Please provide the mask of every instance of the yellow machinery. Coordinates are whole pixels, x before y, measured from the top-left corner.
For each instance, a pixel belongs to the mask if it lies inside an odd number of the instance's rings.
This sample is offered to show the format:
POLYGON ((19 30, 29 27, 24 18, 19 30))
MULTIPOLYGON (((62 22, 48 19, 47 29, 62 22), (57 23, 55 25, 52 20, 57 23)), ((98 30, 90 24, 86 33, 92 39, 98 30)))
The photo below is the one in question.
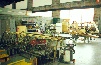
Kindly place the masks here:
POLYGON ((5 62, 9 60, 9 55, 5 53, 4 54, 5 50, 0 50, 0 62, 5 62))
POLYGON ((32 65, 32 63, 28 63, 24 61, 26 60, 25 59, 21 60, 20 60, 6 65, 32 65))
POLYGON ((64 19, 62 22, 62 32, 68 32, 69 26, 69 19, 64 19))
POLYGON ((27 32, 27 27, 25 26, 17 26, 17 30, 18 38, 19 36, 20 38, 19 33, 23 36, 27 35, 26 34, 21 32, 27 32))

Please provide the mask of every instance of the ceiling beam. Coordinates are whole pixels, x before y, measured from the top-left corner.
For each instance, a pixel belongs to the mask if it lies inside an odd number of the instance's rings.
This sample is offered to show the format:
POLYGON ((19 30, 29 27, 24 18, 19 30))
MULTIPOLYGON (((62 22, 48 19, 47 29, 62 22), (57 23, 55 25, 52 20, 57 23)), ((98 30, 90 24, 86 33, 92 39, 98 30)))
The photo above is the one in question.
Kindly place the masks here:
POLYGON ((62 10, 69 9, 73 9, 86 8, 90 8, 101 7, 101 1, 99 2, 93 1, 95 0, 86 0, 82 1, 84 0, 80 1, 76 1, 63 3, 59 3, 55 5, 48 5, 36 7, 32 7, 33 4, 33 0, 28 0, 28 6, 27 6, 29 11, 35 12, 48 11, 62 10))

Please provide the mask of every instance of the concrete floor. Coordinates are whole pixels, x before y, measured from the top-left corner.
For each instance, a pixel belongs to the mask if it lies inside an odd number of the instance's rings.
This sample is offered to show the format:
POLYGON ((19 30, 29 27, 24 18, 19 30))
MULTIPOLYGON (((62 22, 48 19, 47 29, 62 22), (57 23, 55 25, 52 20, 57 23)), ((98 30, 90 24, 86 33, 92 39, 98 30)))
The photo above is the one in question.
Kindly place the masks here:
MULTIPOLYGON (((51 65, 101 65, 101 38, 96 38, 95 40, 91 40, 90 43, 86 43, 82 42, 80 43, 76 43, 76 46, 74 47, 75 51, 74 57, 75 61, 75 63, 66 64, 62 63, 56 62, 52 64, 48 64, 51 65)), ((4 65, 6 64, 2 64, 0 65, 4 65)))
POLYGON ((95 40, 91 40, 90 43, 77 43, 75 47, 75 54, 74 55, 75 63, 66 64, 57 62, 56 62, 51 65, 101 65, 101 38, 96 38, 95 40))

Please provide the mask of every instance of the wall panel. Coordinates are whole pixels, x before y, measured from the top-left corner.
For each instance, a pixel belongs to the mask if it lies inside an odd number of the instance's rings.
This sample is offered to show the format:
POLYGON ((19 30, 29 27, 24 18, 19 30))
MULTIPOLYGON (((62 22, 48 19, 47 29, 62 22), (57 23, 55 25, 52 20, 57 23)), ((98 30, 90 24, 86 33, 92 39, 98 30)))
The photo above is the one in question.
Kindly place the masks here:
MULTIPOLYGON (((26 9, 27 7, 27 0, 25 0, 23 1, 17 2, 16 5, 16 9, 26 9)), ((6 8, 12 9, 12 4, 8 5, 4 7, 6 8)))
POLYGON ((47 5, 51 5, 52 4, 52 0, 33 0, 33 7, 37 7, 47 5))
POLYGON ((80 0, 60 0, 60 3, 72 2, 75 1, 82 1, 80 0))

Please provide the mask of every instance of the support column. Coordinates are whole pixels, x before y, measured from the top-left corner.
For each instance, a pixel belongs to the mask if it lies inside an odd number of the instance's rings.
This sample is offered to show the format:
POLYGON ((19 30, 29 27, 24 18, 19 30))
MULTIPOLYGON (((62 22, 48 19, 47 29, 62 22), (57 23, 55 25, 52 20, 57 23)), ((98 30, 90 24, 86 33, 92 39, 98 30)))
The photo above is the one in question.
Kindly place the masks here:
POLYGON ((1 19, 0 21, 0 41, 1 39, 1 19))
POLYGON ((14 3, 16 2, 12 3, 12 9, 16 9, 16 3, 14 3))
MULTIPOLYGON (((52 11, 53 23, 53 24, 57 23, 60 19, 60 10, 55 10, 57 11, 52 11)), ((54 7, 61 2, 59 1, 61 0, 52 0, 52 6, 54 7)))
POLYGON ((27 0, 27 10, 32 10, 33 4, 33 0, 27 0))
MULTIPOLYGON (((56 11, 52 11, 52 17, 55 18, 60 18, 60 11, 58 10, 56 11)), ((52 0, 52 6, 54 7, 61 2, 59 1, 61 0, 52 0)))
POLYGON ((99 32, 100 34, 101 32, 101 8, 94 8, 94 20, 98 26, 99 32))
POLYGON ((97 24, 98 23, 100 15, 101 15, 100 12, 101 14, 101 8, 94 8, 94 20, 97 24))
POLYGON ((52 17, 56 18, 60 18, 60 10, 56 10, 58 11, 52 11, 52 17))

